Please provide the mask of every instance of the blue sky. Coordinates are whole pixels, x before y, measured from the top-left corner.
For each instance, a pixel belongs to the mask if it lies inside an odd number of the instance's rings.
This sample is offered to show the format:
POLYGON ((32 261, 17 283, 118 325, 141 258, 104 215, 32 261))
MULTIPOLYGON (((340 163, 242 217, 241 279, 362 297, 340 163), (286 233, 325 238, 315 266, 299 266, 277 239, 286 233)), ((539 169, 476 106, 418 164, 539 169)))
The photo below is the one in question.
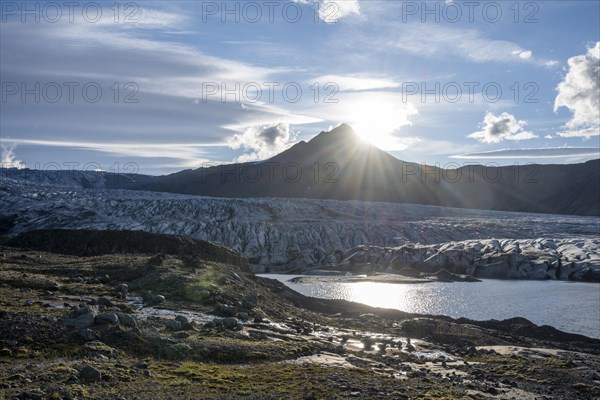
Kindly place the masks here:
POLYGON ((363 138, 403 160, 453 167, 476 162, 488 164, 572 163, 599 158, 600 1, 450 1, 428 2, 351 0, 339 1, 168 1, 104 2, 2 2, 0 30, 1 105, 0 134, 3 166, 61 169, 76 168, 161 174, 218 163, 264 159, 343 122, 352 125, 363 138))

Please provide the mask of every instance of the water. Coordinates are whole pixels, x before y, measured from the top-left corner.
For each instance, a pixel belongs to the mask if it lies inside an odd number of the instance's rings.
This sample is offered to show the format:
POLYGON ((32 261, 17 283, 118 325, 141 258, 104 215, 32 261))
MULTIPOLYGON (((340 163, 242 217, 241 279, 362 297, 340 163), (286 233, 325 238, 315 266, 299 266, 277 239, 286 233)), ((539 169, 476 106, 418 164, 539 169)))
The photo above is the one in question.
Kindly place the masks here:
POLYGON ((582 334, 591 337, 600 338, 600 284, 557 281, 525 281, 485 280, 479 283, 446 283, 438 282, 419 284, 398 284, 359 282, 355 283, 325 282, 310 284, 296 284, 289 282, 293 275, 266 274, 261 276, 279 280, 298 292, 311 297, 346 300, 363 303, 371 306, 397 309, 403 311, 413 313, 451 316, 455 318, 462 317, 478 320, 496 319, 500 320, 515 317, 523 317, 539 325, 549 325, 567 332, 582 334))

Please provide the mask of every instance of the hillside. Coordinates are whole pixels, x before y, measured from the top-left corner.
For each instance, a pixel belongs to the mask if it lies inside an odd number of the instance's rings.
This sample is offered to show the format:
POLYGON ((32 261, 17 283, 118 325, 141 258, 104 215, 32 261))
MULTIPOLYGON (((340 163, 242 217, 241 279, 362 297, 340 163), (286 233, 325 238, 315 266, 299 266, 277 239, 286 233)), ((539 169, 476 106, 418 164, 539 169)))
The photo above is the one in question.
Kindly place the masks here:
POLYGON ((358 139, 350 126, 342 125, 329 132, 322 132, 308 142, 300 142, 268 160, 254 163, 234 164, 185 171, 135 182, 123 180, 119 186, 123 188, 222 197, 273 197, 379 201, 398 203, 408 203, 479 209, 559 214, 600 215, 600 159, 574 165, 528 165, 500 167, 489 167, 478 165, 465 166, 458 169, 446 169, 399 160, 382 150, 358 139))
POLYGON ((251 399, 349 399, 464 398, 468 397, 525 398, 548 396, 557 399, 589 399, 598 397, 599 340, 563 332, 548 326, 538 326, 523 318, 483 321, 411 314, 337 300, 315 299, 302 296, 277 281, 257 277, 247 270, 242 259, 229 250, 189 238, 133 232, 62 231, 32 233, 9 247, 0 245, 0 397, 14 399, 126 399, 156 398, 251 399), (86 256, 68 254, 87 247, 86 256), (89 246, 101 237, 105 244, 89 246), (50 253, 28 248, 31 244, 50 253), (216 260, 225 253, 225 261, 216 260))

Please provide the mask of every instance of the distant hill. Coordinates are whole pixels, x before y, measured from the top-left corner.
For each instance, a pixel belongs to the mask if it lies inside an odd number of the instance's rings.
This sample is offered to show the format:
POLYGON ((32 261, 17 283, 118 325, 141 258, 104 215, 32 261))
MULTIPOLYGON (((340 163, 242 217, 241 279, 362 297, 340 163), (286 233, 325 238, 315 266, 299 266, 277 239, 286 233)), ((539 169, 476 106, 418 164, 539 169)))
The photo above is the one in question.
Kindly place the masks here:
POLYGON ((303 141, 266 161, 226 165, 182 171, 170 175, 119 182, 118 186, 122 188, 224 197, 276 197, 379 201, 423 204, 467 208, 544 213, 600 216, 600 159, 581 164, 563 165, 530 165, 502 167, 467 166, 457 169, 445 169, 402 161, 379 149, 358 139, 351 127, 343 124, 329 132, 322 132, 307 143, 303 141))

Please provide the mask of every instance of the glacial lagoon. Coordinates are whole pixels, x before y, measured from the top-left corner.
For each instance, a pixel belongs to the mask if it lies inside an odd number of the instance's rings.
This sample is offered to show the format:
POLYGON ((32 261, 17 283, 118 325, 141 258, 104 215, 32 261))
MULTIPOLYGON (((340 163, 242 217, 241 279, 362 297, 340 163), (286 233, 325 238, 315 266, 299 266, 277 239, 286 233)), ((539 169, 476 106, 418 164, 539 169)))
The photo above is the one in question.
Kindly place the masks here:
POLYGON ((503 280, 488 279, 477 283, 469 283, 455 282, 451 283, 435 282, 419 284, 399 284, 364 282, 323 282, 304 284, 296 284, 288 281, 299 275, 263 274, 261 276, 281 281, 297 292, 311 297, 348 300, 376 307, 390 308, 412 313, 439 315, 447 315, 455 318, 462 317, 478 320, 496 319, 500 320, 515 317, 523 317, 539 325, 549 325, 564 331, 596 338, 600 338, 600 285, 595 283, 555 281, 503 280))

